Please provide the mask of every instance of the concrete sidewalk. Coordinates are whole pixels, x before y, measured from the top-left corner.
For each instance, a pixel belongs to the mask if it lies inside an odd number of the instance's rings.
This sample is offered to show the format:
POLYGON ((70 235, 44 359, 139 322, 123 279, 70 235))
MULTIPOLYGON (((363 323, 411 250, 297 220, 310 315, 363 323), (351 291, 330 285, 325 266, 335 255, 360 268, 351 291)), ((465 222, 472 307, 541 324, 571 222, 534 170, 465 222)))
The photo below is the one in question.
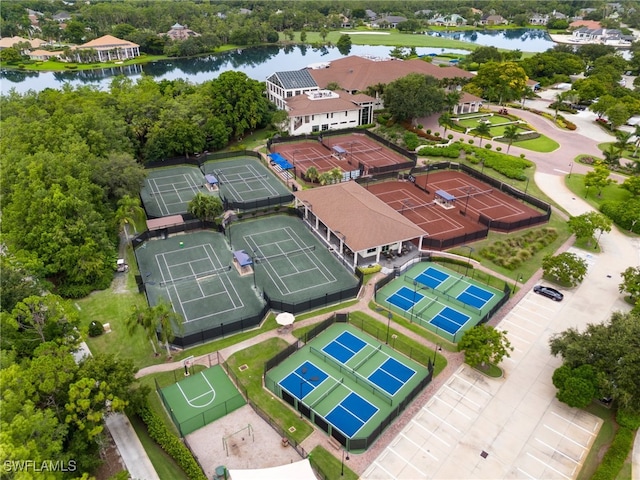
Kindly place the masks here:
POLYGON ((137 435, 126 415, 117 413, 107 416, 105 422, 115 442, 119 452, 132 479, 147 480, 160 480, 137 435))

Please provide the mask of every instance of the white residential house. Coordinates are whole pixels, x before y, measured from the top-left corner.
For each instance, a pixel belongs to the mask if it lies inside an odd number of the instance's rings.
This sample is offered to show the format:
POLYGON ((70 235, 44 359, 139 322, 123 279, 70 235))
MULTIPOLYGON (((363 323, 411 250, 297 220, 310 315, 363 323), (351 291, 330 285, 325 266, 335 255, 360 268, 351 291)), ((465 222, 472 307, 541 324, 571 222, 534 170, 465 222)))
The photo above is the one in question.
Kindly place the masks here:
POLYGON ((591 29, 587 27, 582 27, 573 31, 572 36, 575 41, 585 43, 597 43, 616 46, 629 45, 634 41, 634 37, 632 36, 623 35, 618 29, 609 29, 601 28, 591 29))
POLYGON ((125 40, 122 40, 110 35, 105 35, 81 45, 74 47, 72 51, 72 55, 76 54, 74 59, 78 62, 82 61, 81 57, 77 52, 83 50, 89 50, 94 51, 98 61, 102 62, 111 61, 121 61, 140 56, 139 45, 125 40))
POLYGON ((407 17, 389 15, 388 16, 384 16, 372 21, 371 26, 375 28, 397 28, 397 24, 407 21, 407 17))
POLYGON ((483 99, 481 98, 463 91, 459 103, 453 109, 453 114, 457 115, 469 113, 477 113, 481 108, 483 103, 483 99))
POLYGON ((453 14, 449 15, 439 15, 427 21, 430 24, 442 26, 452 26, 467 25, 467 20, 463 17, 457 14, 453 14))
POLYGON ((280 109, 286 109, 287 101, 295 96, 301 95, 321 90, 318 85, 307 69, 302 70, 277 72, 268 77, 266 81, 267 97, 272 102, 280 109))
POLYGON ((288 130, 289 135, 299 135, 317 132, 355 127, 359 125, 373 123, 373 106, 375 99, 367 95, 362 94, 352 95, 344 91, 338 92, 326 90, 317 90, 295 96, 287 100, 285 109, 289 115, 288 130))
POLYGON ((202 36, 198 33, 197 33, 190 29, 185 25, 184 26, 176 22, 169 31, 163 34, 159 34, 160 36, 167 35, 171 40, 178 41, 185 40, 192 37, 197 37, 202 36))
POLYGON ((488 26, 501 25, 506 25, 510 22, 500 15, 492 14, 490 15, 486 15, 481 18, 479 24, 488 26))
POLYGON ((549 16, 546 14, 540 14, 536 13, 532 15, 531 15, 528 20, 529 24, 534 25, 545 25, 547 24, 549 20, 549 16))

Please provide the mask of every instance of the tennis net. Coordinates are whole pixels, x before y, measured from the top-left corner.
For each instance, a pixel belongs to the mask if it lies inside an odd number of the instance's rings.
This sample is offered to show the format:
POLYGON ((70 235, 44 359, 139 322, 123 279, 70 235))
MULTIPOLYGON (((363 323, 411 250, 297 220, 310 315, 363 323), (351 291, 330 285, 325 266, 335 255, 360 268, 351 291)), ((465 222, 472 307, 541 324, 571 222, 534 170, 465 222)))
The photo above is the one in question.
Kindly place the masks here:
POLYGON ((148 188, 149 194, 151 196, 166 194, 172 193, 189 190, 197 192, 200 186, 194 185, 189 185, 191 186, 177 188, 175 187, 164 190, 155 190, 151 188, 148 188))
POLYGON ((362 366, 366 363, 379 351, 381 351, 381 344, 376 348, 375 348, 352 368, 356 371, 362 366))
POLYGON ((492 193, 494 189, 488 189, 488 190, 472 192, 463 195, 457 196, 456 195, 456 200, 461 199, 471 198, 482 195, 492 193))
POLYGON ((372 382, 358 373, 353 369, 340 362, 333 357, 322 352, 310 345, 310 352, 321 358, 328 363, 332 363, 341 373, 345 374, 355 382, 365 387, 375 395, 379 397, 390 405, 393 405, 393 399, 372 382))
MULTIPOLYGON (((437 290, 437 287, 434 288, 426 283, 422 282, 416 278, 411 277, 405 274, 404 279, 409 283, 414 283, 414 282, 420 285, 421 286, 420 290, 425 289, 435 291, 437 290)), ((432 279, 437 282, 441 283, 440 280, 430 276, 423 272, 421 275, 432 279)))
POLYGON ((376 152, 382 151, 384 147, 376 147, 374 148, 363 149, 361 150, 351 149, 347 152, 352 155, 357 154, 362 154, 376 152))
POLYGON ((312 409, 322 402, 325 399, 336 389, 342 384, 342 378, 340 381, 336 380, 334 384, 329 387, 326 392, 323 393, 319 398, 312 402, 308 407, 312 409))
POLYGON ((401 214, 402 213, 409 210, 412 211, 432 206, 436 205, 434 201, 417 205, 414 205, 412 202, 408 201, 402 201, 402 207, 398 210, 401 214))
POLYGON ((193 275, 186 276, 184 277, 174 278, 160 282, 160 286, 163 287, 172 285, 183 282, 196 280, 197 281, 201 281, 211 277, 217 276, 221 274, 229 272, 233 266, 229 265, 220 269, 208 271, 193 275))
POLYGON ((262 261, 269 261, 285 257, 289 257, 315 250, 315 245, 314 245, 300 249, 288 252, 284 252, 279 254, 275 254, 270 256, 263 256, 254 258, 259 262, 262 261))
POLYGON ((230 178, 219 172, 215 172, 217 173, 217 177, 220 183, 229 183, 248 182, 260 180, 267 178, 268 175, 264 174, 265 175, 247 175, 241 176, 238 174, 237 178, 230 178))

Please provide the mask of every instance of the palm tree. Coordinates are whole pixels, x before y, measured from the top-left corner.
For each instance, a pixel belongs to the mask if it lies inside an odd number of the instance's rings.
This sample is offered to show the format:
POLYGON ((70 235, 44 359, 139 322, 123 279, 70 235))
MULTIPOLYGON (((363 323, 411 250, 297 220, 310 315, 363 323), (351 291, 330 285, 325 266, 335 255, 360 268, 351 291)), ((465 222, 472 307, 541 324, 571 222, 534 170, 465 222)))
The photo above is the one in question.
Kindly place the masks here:
POLYGON ((555 100, 555 113, 554 120, 557 120, 559 107, 567 98, 569 94, 569 92, 561 92, 556 95, 555 100))
POLYGON ((478 124, 479 125, 474 128, 473 127, 474 136, 479 136, 480 138, 480 146, 481 148, 482 144, 483 137, 489 137, 491 132, 491 128, 489 124, 483 122, 478 124))
POLYGON ((619 149, 620 156, 622 156, 624 152, 629 144, 631 139, 634 134, 630 132, 622 131, 621 130, 616 132, 616 136, 617 140, 614 145, 619 149))
POLYGON ((447 129, 453 127, 454 123, 451 114, 445 112, 439 117, 438 122, 439 126, 443 127, 444 131, 444 133, 443 138, 446 133, 447 129))
POLYGON ((525 101, 526 99, 531 97, 534 95, 534 91, 531 87, 527 86, 525 86, 522 91, 521 94, 521 103, 522 107, 524 107, 525 101))
POLYGON ((447 110, 450 114, 453 113, 453 109, 459 104, 462 96, 461 92, 455 90, 451 90, 453 91, 448 91, 445 95, 444 102, 447 107, 447 110))
POLYGON ((155 356, 159 355, 156 348, 156 342, 157 340, 155 328, 151 316, 151 310, 149 307, 143 308, 137 305, 134 305, 131 313, 126 319, 126 324, 129 335, 133 335, 138 328, 142 327, 146 335, 152 346, 155 356))
POLYGON ((182 332, 184 319, 183 317, 175 312, 169 304, 163 301, 150 309, 150 319, 153 325, 154 330, 160 332, 160 341, 164 343, 167 353, 167 357, 170 358, 171 354, 169 344, 175 338, 174 325, 182 332))
POLYGON ((517 139, 519 135, 518 130, 518 126, 515 124, 510 124, 505 127, 503 135, 503 138, 508 140, 508 146, 507 153, 509 153, 510 148, 513 142, 517 139))
POLYGON ((610 144, 607 149, 603 151, 604 161, 607 165, 616 166, 620 165, 619 161, 621 156, 621 151, 616 148, 615 144, 610 144))
POLYGON ((640 124, 636 124, 638 125, 635 125, 635 130, 633 134, 635 137, 635 143, 634 141, 635 147, 633 157, 638 157, 637 153, 639 148, 640 148, 640 124))
POLYGON ((204 221, 212 221, 216 218, 221 215, 223 211, 223 207, 222 203, 218 197, 208 195, 198 192, 189 203, 187 208, 189 213, 191 213, 196 217, 204 221))
POLYGON ((305 174, 305 175, 309 181, 313 182, 317 181, 319 177, 319 173, 316 167, 312 167, 308 168, 305 174))
POLYGON ((128 234, 128 227, 131 223, 134 228, 134 233, 137 233, 136 224, 135 226, 136 220, 144 215, 144 210, 141 206, 139 197, 132 197, 128 195, 124 195, 118 202, 118 209, 116 210, 115 217, 120 229, 124 231, 127 243, 129 239, 128 234))
POLYGON ((333 184, 334 183, 340 183, 344 176, 343 172, 339 167, 335 167, 328 172, 331 178, 333 184))

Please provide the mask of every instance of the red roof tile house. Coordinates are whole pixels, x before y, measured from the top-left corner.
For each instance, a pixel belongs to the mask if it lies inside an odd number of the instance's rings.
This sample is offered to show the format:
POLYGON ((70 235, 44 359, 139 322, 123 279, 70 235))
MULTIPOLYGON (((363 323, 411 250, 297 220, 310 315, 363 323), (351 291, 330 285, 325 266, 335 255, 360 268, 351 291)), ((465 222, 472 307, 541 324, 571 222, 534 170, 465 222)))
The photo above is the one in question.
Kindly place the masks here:
POLYGON ((383 108, 382 100, 362 93, 370 86, 390 83, 411 73, 420 73, 432 76, 440 80, 449 79, 453 82, 474 77, 471 73, 456 67, 441 67, 419 60, 374 59, 357 56, 349 56, 338 60, 296 71, 277 72, 268 77, 266 81, 267 96, 275 104, 289 113, 288 131, 292 136, 317 131, 334 130, 372 123, 374 111, 383 108), (341 90, 332 93, 326 89, 333 84, 337 84, 341 90))

